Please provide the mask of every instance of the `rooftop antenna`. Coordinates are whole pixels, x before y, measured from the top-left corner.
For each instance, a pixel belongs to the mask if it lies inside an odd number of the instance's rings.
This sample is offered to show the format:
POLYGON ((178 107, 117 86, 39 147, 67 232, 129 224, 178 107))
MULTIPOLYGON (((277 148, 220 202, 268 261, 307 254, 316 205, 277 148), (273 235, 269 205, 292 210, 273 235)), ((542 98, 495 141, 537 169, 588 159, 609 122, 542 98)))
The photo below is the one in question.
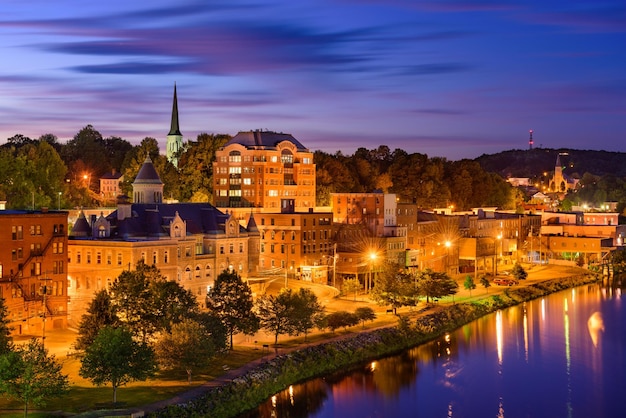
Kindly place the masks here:
POLYGON ((529 131, 530 138, 529 136, 529 149, 532 150, 533 148, 534 143, 533 138, 533 131, 531 128, 529 131))

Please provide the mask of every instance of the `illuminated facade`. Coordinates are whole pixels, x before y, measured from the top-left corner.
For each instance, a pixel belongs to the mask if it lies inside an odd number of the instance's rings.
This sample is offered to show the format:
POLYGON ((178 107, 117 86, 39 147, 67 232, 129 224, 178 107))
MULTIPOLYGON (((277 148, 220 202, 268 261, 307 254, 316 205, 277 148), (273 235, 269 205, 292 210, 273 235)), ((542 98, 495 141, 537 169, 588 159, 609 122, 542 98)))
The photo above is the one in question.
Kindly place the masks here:
POLYGON ((214 200, 217 207, 224 208, 249 207, 262 208, 267 211, 276 212, 305 212, 315 207, 316 184, 315 179, 315 165, 313 161, 313 154, 291 135, 267 131, 240 132, 216 152, 216 160, 213 164, 214 200))
POLYGON ((38 211, 12 210, 0 210, 0 239, 3 244, 0 253, 0 297, 4 298, 8 311, 8 318, 14 335, 43 333, 46 326, 50 329, 55 328, 65 328, 67 324, 67 311, 68 297, 66 292, 67 286, 67 212, 42 210, 38 211))
POLYGON ((254 215, 255 222, 258 227, 260 234, 259 271, 282 271, 287 273, 289 277, 326 284, 328 271, 332 263, 332 258, 334 254, 332 223, 332 213, 326 212, 309 212, 305 213, 259 213, 254 215))
POLYGON ((76 324, 97 291, 108 287, 124 270, 133 269, 140 260, 150 265, 154 264, 166 279, 176 281, 197 296, 198 302, 202 303, 216 276, 226 269, 233 269, 245 279, 257 271, 259 259, 260 235, 253 220, 246 228, 230 215, 223 213, 208 203, 187 203, 165 204, 157 202, 163 187, 157 173, 150 167, 152 163, 147 159, 133 186, 133 194, 137 197, 136 183, 140 182, 143 199, 158 199, 149 203, 138 203, 118 202, 117 210, 107 215, 91 215, 89 220, 83 214, 75 223, 68 242, 68 292, 71 297, 69 310, 71 323, 76 324))

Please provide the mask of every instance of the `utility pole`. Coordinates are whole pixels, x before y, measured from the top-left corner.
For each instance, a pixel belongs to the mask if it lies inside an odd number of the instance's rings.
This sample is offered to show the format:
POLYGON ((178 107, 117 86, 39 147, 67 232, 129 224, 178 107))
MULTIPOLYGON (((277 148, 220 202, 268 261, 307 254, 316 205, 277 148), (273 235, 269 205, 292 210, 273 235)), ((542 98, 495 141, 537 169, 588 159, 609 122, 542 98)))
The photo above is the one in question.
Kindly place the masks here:
POLYGON ((47 276, 43 279, 44 283, 44 286, 43 284, 40 288, 40 292, 41 290, 43 298, 43 302, 42 327, 42 347, 46 346, 45 345, 45 341, 46 323, 47 299, 47 295, 49 290, 49 285, 45 284, 49 279, 47 276))
POLYGON ((336 287, 336 273, 337 249, 337 244, 335 243, 333 247, 333 287, 337 288, 336 287))

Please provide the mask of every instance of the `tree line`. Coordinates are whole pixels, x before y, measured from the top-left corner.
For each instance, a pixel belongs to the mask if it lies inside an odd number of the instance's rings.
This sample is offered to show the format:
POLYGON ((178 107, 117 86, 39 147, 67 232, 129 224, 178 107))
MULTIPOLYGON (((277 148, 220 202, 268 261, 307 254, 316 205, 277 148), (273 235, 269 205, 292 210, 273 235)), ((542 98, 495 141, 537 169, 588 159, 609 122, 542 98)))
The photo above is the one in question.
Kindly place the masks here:
MULTIPOLYGON (((194 140, 186 140, 178 156, 178 168, 171 164, 159 151, 158 141, 150 137, 144 138, 139 145, 134 146, 126 140, 115 136, 104 138, 92 125, 87 125, 65 144, 60 143, 55 135, 49 134, 33 139, 17 134, 0 147, 0 199, 7 200, 10 208, 49 207, 74 207, 116 203, 104 200, 97 192, 99 178, 115 170, 124 175, 123 190, 127 195, 131 190, 133 181, 146 157, 150 157, 164 184, 164 197, 184 202, 212 202, 212 164, 215 159, 215 152, 230 139, 230 135, 213 135, 202 133, 194 140)), ((512 189, 501 177, 487 172, 473 160, 449 161, 444 158, 430 158, 424 154, 415 153, 411 154, 399 149, 392 151, 386 145, 370 150, 361 147, 352 155, 345 155, 340 152, 331 155, 320 151, 314 152, 314 160, 317 166, 317 204, 328 205, 331 193, 370 192, 377 190, 398 194, 403 201, 416 201, 421 207, 439 207, 453 204, 460 209, 484 205, 512 208, 515 201, 512 189)))
MULTIPOLYGON (((0 200, 6 200, 9 208, 50 207, 60 206, 64 208, 114 204, 112 200, 106 201, 98 192, 98 178, 114 170, 124 175, 123 192, 130 196, 132 184, 146 156, 150 156, 164 184, 164 197, 184 202, 213 202, 213 164, 216 152, 232 137, 225 134, 199 134, 195 140, 187 140, 178 154, 178 168, 168 162, 166 156, 160 154, 158 140, 147 136, 137 146, 119 137, 103 137, 92 125, 87 125, 63 145, 54 134, 45 134, 36 140, 17 134, 0 147, 0 200)), ((562 150, 538 149, 525 151, 514 150, 457 161, 396 149, 392 151, 385 144, 373 149, 359 148, 351 155, 344 155, 340 150, 333 154, 315 150, 317 205, 329 206, 331 193, 351 193, 379 191, 397 194, 401 201, 417 203, 422 208, 453 206, 460 211, 482 206, 493 206, 503 209, 515 209, 528 198, 504 180, 511 176, 530 177, 533 182, 554 169, 555 156, 562 150)), ((568 194, 563 207, 582 202, 601 204, 605 201, 617 201, 620 213, 626 208, 626 175, 621 167, 625 166, 623 153, 567 150, 567 156, 563 156, 565 172, 581 180, 578 188, 568 194)))

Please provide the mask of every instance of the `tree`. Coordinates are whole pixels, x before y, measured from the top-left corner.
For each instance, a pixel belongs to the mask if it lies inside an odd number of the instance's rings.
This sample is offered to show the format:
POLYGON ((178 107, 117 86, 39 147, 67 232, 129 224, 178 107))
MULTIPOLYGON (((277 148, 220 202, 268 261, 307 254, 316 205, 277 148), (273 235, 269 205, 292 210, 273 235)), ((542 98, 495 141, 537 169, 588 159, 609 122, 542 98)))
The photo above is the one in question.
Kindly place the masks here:
POLYGON ((230 348, 233 349, 233 333, 242 332, 246 334, 254 334, 259 328, 259 319, 253 310, 254 302, 253 304, 252 292, 248 284, 243 281, 236 271, 224 270, 217 278, 207 297, 207 307, 222 320, 227 330, 230 337, 230 348))
POLYGON ((275 347, 278 342, 278 335, 285 334, 293 335, 296 331, 295 321, 293 319, 295 315, 295 305, 292 289, 284 289, 277 295, 264 295, 257 300, 256 306, 257 314, 260 320, 261 327, 267 331, 275 334, 275 347))
POLYGON ((193 316, 198 312, 199 307, 196 299, 190 290, 184 288, 176 282, 167 280, 160 275, 149 282, 150 303, 152 310, 151 314, 147 320, 152 320, 154 332, 165 331, 169 331, 173 325, 193 316))
POLYGON ((122 272, 110 287, 110 292, 112 304, 120 321, 124 324, 136 335, 140 335, 143 341, 146 341, 147 336, 154 331, 153 309, 150 292, 150 280, 159 276, 158 270, 154 267, 149 267, 141 260, 137 265, 135 270, 126 270, 122 272))
POLYGON ((476 285, 472 276, 470 275, 466 275, 464 282, 464 288, 470 292, 470 298, 471 296, 471 291, 476 288, 476 285))
POLYGON ((309 289, 305 288, 300 288, 298 293, 294 294, 294 316, 293 318, 295 331, 297 334, 304 333, 305 339, 306 340, 308 332, 320 323, 320 321, 324 314, 324 308, 319 302, 316 295, 309 289))
POLYGON ((458 284, 445 273, 436 272, 430 269, 424 269, 426 270, 419 271, 416 276, 418 291, 420 295, 426 296, 427 300, 427 304, 431 298, 438 298, 455 294, 458 290, 458 284))
POLYGON ((377 278, 376 285, 371 294, 372 299, 381 305, 390 304, 394 310, 394 315, 397 308, 406 305, 414 305, 418 295, 416 283, 414 275, 405 270, 398 263, 386 263, 377 278))
POLYGON ((511 270, 511 274, 518 280, 524 280, 527 278, 528 274, 524 268, 518 263, 516 263, 511 270))
POLYGON ((366 321, 372 321, 376 318, 376 314, 375 313, 371 307, 358 307, 355 311, 354 313, 358 319, 362 324, 363 329, 366 321))
POLYGON ((228 332, 224 324, 221 320, 215 313, 208 311, 203 311, 195 314, 191 319, 202 325, 211 338, 216 349, 220 351, 225 350, 228 346, 228 332))
POLYGON ((344 311, 338 311, 328 314, 325 318, 325 322, 327 327, 333 332, 338 328, 343 327, 347 329, 347 327, 353 326, 359 323, 359 319, 356 314, 350 312, 344 311))
POLYGON ((186 319, 181 322, 172 325, 171 330, 163 334, 156 345, 155 350, 159 361, 165 369, 181 369, 186 371, 187 375, 188 383, 191 384, 192 372, 194 370, 206 366, 211 358, 215 355, 218 349, 215 344, 210 334, 204 326, 195 320, 186 319))
POLYGON ((343 290, 347 296, 350 292, 354 294, 354 299, 356 302, 356 296, 358 292, 361 288, 361 284, 358 279, 355 278, 351 279, 347 279, 343 281, 343 290))
POLYGON ((62 366, 56 360, 54 355, 48 355, 48 351, 44 348, 43 343, 34 338, 27 343, 17 346, 13 350, 0 355, 0 392, 24 403, 24 416, 28 416, 28 409, 31 404, 37 406, 45 406, 47 399, 61 396, 69 391, 68 376, 61 373, 62 366))
POLYGON ((154 375, 157 367, 154 352, 146 343, 134 341, 132 332, 124 326, 116 328, 108 326, 101 329, 91 345, 86 349, 79 372, 80 376, 88 379, 98 386, 110 383, 113 389, 113 403, 117 403, 117 388, 133 381, 143 381, 154 375))
POLYGON ((10 322, 8 318, 8 310, 6 306, 4 298, 0 297, 0 355, 11 351, 13 347, 12 342, 10 322))
POLYGON ((488 279, 485 275, 482 275, 480 278, 480 282, 482 286, 486 289, 486 293, 488 293, 488 289, 491 285, 490 281, 488 279))
POLYGON ((94 296, 87 309, 87 313, 82 315, 80 324, 79 325, 78 336, 74 347, 79 350, 85 350, 93 341, 100 330, 106 326, 114 326, 118 325, 119 321, 112 304, 110 294, 105 290, 100 290, 94 296))

